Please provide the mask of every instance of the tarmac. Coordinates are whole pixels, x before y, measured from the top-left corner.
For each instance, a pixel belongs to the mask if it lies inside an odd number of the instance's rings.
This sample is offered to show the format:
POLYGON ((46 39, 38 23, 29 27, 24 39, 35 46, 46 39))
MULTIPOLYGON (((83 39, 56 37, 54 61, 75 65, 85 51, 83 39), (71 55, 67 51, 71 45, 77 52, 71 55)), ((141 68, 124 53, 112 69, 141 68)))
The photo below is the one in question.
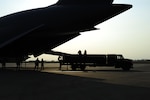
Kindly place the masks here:
MULTIPOLYGON (((10 67, 4 70, 0 69, 0 100, 150 100, 150 64, 134 64, 134 68, 129 71, 122 71, 122 69, 117 69, 110 67, 105 66, 103 67, 90 67, 86 68, 86 71, 71 71, 71 69, 66 67, 67 66, 63 66, 62 70, 58 70, 58 64, 45 64, 45 69, 41 71, 37 71, 33 70, 33 64, 27 64, 27 65, 19 70, 19 71, 14 68, 10 67)), ((13 64, 7 64, 7 66, 16 66, 13 64)))

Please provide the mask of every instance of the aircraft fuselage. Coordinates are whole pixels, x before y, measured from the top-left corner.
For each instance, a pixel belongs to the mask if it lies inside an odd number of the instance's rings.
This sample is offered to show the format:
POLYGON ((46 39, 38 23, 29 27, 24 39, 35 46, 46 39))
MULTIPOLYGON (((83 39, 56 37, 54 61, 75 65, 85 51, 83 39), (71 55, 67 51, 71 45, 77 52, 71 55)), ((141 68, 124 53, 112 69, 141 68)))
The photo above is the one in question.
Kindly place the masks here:
POLYGON ((75 5, 61 5, 55 4, 53 5, 48 7, 35 9, 28 10, 8 15, 0 18, 0 38, 1 36, 0 45, 0 57, 12 57, 27 56, 30 54, 39 55, 50 50, 55 47, 79 35, 80 32, 89 31, 95 28, 94 27, 94 26, 107 20, 127 10, 132 7, 131 5, 119 4, 110 4, 106 5, 101 4, 75 5))

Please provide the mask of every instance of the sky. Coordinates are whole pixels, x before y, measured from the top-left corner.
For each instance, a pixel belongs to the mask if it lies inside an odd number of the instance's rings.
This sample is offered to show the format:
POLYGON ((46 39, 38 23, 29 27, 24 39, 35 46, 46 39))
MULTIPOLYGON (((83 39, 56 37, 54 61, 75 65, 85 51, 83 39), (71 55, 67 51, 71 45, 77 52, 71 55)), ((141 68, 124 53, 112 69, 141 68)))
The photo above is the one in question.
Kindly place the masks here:
MULTIPOLYGON (((81 33, 81 35, 57 47, 52 50, 57 51, 68 53, 75 54, 80 50, 84 53, 84 50, 87 50, 87 54, 123 54, 124 57, 136 60, 139 59, 150 59, 150 12, 149 14, 150 6, 150 0, 114 0, 114 3, 125 4, 132 4, 133 8, 104 22, 95 27, 100 29, 99 30, 86 32, 81 33)), ((16 12, 34 8, 44 7, 48 6, 57 2, 59 0, 0 0, 0 17, 9 14, 16 12)), ((56 60, 58 56, 54 56, 42 54, 39 58, 43 58, 46 60, 56 60)), ((32 56, 31 59, 37 59, 32 56)))

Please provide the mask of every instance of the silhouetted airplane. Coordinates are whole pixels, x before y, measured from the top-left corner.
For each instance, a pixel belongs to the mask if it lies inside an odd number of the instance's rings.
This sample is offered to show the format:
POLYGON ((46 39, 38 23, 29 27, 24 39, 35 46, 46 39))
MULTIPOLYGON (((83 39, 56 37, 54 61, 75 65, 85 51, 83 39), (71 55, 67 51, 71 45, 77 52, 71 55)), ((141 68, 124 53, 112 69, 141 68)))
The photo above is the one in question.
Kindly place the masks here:
POLYGON ((64 43, 77 36, 81 34, 78 34, 81 32, 93 30, 95 29, 94 26, 111 18, 131 8, 132 6, 133 5, 123 4, 113 4, 113 0, 60 0, 55 4, 47 7, 28 10, 8 15, 0 18, 0 57, 1 59, 6 58, 17 58, 24 59, 28 58, 28 55, 34 54, 32 55, 37 56, 43 53, 49 52, 54 53, 50 51, 59 45, 64 43))

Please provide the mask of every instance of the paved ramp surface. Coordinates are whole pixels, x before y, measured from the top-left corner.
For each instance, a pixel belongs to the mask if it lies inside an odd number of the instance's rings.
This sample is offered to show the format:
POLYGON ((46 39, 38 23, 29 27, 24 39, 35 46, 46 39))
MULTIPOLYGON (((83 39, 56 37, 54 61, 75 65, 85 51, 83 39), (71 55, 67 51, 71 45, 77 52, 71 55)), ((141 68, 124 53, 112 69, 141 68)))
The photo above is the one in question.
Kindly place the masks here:
POLYGON ((117 69, 105 67, 97 68, 87 68, 87 71, 81 72, 83 71, 72 71, 68 69, 64 68, 63 71, 59 71, 57 65, 53 64, 53 66, 46 67, 42 72, 38 71, 30 70, 22 70, 18 71, 9 69, 0 71, 0 100, 148 100, 150 99, 149 94, 150 96, 150 79, 149 81, 150 73, 150 64, 135 64, 133 69, 129 72, 122 71, 121 69, 117 69))

